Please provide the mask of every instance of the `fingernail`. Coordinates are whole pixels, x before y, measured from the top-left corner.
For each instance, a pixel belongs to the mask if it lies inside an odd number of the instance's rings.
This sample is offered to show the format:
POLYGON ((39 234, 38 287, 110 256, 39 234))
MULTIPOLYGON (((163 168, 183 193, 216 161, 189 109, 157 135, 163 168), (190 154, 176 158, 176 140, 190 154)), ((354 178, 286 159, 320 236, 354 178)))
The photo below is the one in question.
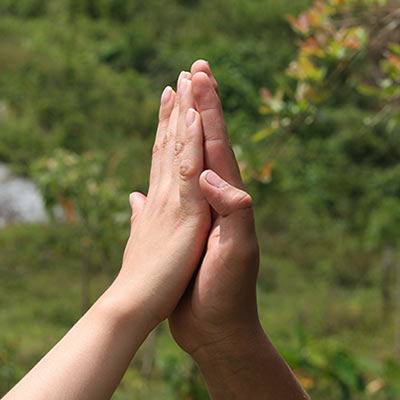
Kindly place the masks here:
POLYGON ((189 73, 185 71, 181 71, 181 73, 179 75, 177 82, 177 88, 179 89, 181 82, 184 78, 188 78, 189 74, 190 75, 189 73))
POLYGON ((188 80, 185 78, 183 78, 180 82, 178 90, 179 90, 179 94, 182 95, 184 94, 187 86, 188 80))
POLYGON ((211 69, 210 65, 208 61, 203 59, 201 59, 198 61, 204 62, 206 65, 207 63, 208 69, 207 71, 201 71, 204 72, 210 77, 211 77, 211 69))
POLYGON ((186 75, 186 71, 181 71, 181 73, 179 75, 178 80, 178 84, 186 75))
POLYGON ((167 86, 164 90, 161 97, 161 103, 163 106, 167 105, 169 101, 171 98, 172 90, 170 86, 167 86))
POLYGON ((209 184, 215 187, 220 188, 226 185, 225 181, 224 181, 216 174, 212 171, 209 171, 206 175, 206 179, 209 184))
POLYGON ((186 126, 189 127, 195 122, 196 116, 196 112, 193 108, 189 108, 189 109, 186 115, 186 126))

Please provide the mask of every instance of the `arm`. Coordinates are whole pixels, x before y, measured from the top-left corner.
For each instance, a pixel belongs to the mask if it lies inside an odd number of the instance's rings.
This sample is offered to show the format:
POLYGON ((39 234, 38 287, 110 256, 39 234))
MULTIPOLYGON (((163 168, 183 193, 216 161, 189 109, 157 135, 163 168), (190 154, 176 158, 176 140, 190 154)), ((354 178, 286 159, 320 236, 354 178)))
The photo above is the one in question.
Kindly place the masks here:
POLYGON ((252 208, 252 201, 241 180, 239 169, 230 145, 226 131, 221 104, 217 92, 217 85, 206 62, 198 61, 191 68, 193 90, 196 106, 202 118, 205 140, 205 161, 207 170, 200 176, 200 186, 214 212, 206 253, 197 275, 193 288, 186 294, 169 320, 172 333, 178 344, 193 357, 202 372, 212 399, 304 399, 308 398, 288 366, 268 339, 259 321, 256 297, 256 285, 259 263, 259 252, 252 208))
POLYGON ((250 196, 244 191, 230 185, 212 172, 206 171, 201 177, 201 186, 207 198, 220 219, 218 240, 209 244, 209 254, 206 253, 202 267, 212 268, 219 273, 219 280, 224 281, 224 286, 215 281, 214 309, 207 310, 201 325, 207 333, 191 352, 204 377, 212 399, 224 399, 228 396, 232 399, 307 399, 306 395, 288 366, 269 340, 263 330, 258 317, 256 298, 256 279, 258 268, 258 247, 254 227, 250 196))
POLYGON ((130 236, 125 250, 121 271, 112 285, 57 345, 5 396, 4 400, 28 399, 32 400, 71 399, 109 399, 117 386, 136 351, 150 331, 173 311, 192 277, 203 251, 210 224, 210 210, 199 185, 199 177, 203 169, 203 135, 199 114, 193 109, 194 103, 190 81, 184 79, 185 74, 181 74, 177 95, 170 87, 164 91, 161 101, 159 124, 154 147, 148 197, 138 193, 131 194, 130 200, 133 212, 130 236))
POLYGON ((205 380, 212 399, 298 399, 306 400, 308 398, 288 366, 266 336, 260 326, 257 332, 244 336, 240 336, 212 345, 207 345, 197 350, 192 356, 199 367, 205 380))
POLYGON ((53 349, 5 396, 3 400, 32 399, 109 399, 120 381, 136 351, 147 335, 155 326, 157 322, 146 314, 143 300, 136 299, 134 305, 131 300, 131 305, 127 308, 123 296, 119 295, 117 287, 113 286, 104 294, 53 349))

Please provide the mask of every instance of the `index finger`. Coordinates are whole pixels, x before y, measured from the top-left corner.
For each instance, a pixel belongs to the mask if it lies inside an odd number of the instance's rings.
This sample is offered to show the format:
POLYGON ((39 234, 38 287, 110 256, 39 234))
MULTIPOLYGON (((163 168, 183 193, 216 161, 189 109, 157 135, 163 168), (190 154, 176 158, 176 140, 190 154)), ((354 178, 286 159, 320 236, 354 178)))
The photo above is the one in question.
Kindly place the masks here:
POLYGON ((193 94, 198 112, 200 113, 203 125, 204 135, 204 141, 205 161, 206 167, 215 171, 225 180, 236 187, 243 188, 243 184, 241 178, 239 168, 228 137, 220 99, 209 76, 205 72, 201 71, 192 75, 192 82, 193 94))

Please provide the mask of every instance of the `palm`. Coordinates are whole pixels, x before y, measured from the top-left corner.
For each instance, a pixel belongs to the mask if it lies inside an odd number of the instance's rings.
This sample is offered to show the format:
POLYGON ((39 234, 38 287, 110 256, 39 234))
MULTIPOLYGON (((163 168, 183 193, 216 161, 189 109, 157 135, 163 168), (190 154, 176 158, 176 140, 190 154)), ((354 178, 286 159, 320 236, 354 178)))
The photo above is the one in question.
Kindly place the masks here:
POLYGON ((197 343, 193 341, 193 338, 200 334, 206 324, 212 323, 219 314, 214 308, 216 303, 214 299, 218 296, 220 279, 216 279, 216 273, 212 267, 216 265, 219 258, 218 254, 220 226, 216 220, 210 232, 210 235, 207 244, 207 252, 199 269, 193 285, 188 288, 175 311, 169 318, 169 322, 172 334, 179 345, 186 351, 190 353, 197 347, 197 343))
MULTIPOLYGON (((209 343, 222 340, 243 325, 253 321, 257 316, 255 289, 258 269, 258 248, 254 227, 251 206, 246 210, 235 211, 232 215, 215 213, 212 227, 207 243, 207 250, 193 284, 187 290, 169 320, 171 331, 178 344, 187 352, 192 353, 198 348, 209 343)), ((206 167, 213 170, 236 188, 243 189, 239 169, 228 140, 222 109, 218 95, 217 84, 211 73, 208 64, 201 61, 194 64, 191 69, 193 90, 196 106, 201 115, 204 132, 204 154, 206 167)))
POLYGON ((169 321, 172 334, 177 342, 185 351, 192 353, 196 348, 209 342, 221 340, 230 333, 230 329, 235 329, 231 322, 237 321, 237 315, 246 314, 248 310, 240 310, 243 304, 249 304, 244 299, 252 296, 254 282, 257 275, 257 262, 253 263, 254 267, 244 273, 232 273, 232 269, 236 269, 235 260, 235 254, 231 251, 234 244, 234 232, 224 229, 223 218, 218 216, 214 221, 207 244, 207 251, 199 269, 193 285, 187 290, 173 314, 169 317, 169 321))

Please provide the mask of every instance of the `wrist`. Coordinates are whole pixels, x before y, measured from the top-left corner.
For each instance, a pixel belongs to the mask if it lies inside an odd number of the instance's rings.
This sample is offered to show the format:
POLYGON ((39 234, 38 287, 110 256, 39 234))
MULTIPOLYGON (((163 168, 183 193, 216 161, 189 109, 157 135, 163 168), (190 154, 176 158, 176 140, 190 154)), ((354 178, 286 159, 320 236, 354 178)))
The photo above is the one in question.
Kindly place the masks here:
POLYGON ((224 338, 203 345, 194 350, 191 354, 192 357, 201 369, 211 364, 215 365, 219 363, 224 362, 228 359, 243 359, 243 356, 250 356, 252 352, 256 352, 260 347, 270 343, 264 331, 259 323, 251 327, 247 327, 225 336, 224 338))
POLYGON ((150 303, 144 294, 144 290, 138 286, 130 285, 125 284, 117 279, 114 282, 99 299, 94 305, 108 322, 117 329, 123 329, 135 326, 136 328, 140 327, 140 336, 144 338, 161 322, 158 317, 151 313, 150 303))
POLYGON ((211 399, 216 400, 229 398, 234 399, 278 399, 306 400, 308 397, 286 363, 269 340, 259 324, 259 327, 237 336, 233 336, 224 341, 199 348, 192 355, 198 366, 205 380, 211 399))

